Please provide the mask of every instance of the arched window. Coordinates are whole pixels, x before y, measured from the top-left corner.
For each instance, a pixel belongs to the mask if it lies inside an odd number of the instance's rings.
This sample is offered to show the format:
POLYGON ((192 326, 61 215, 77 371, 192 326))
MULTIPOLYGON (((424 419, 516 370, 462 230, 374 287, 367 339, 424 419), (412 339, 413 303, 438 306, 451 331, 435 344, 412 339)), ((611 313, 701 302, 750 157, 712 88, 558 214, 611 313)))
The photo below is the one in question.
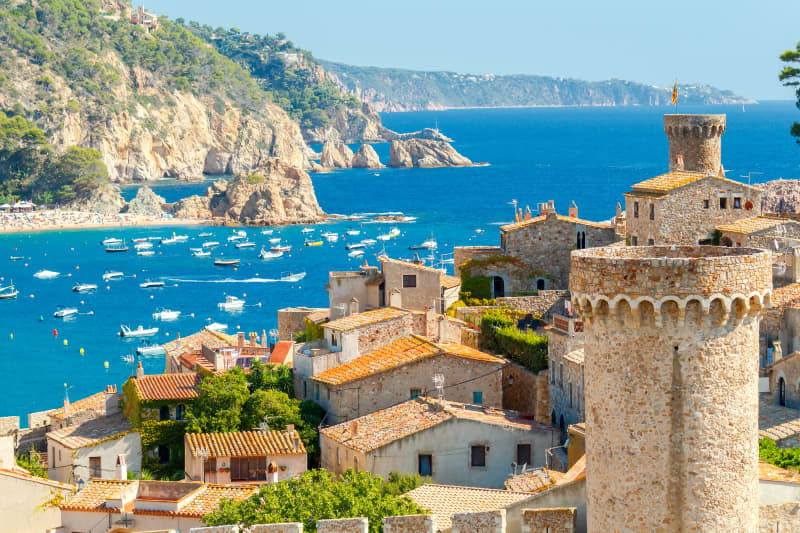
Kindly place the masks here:
POLYGON ((537 290, 545 290, 546 288, 546 280, 542 278, 538 278, 536 282, 536 286, 537 290))
POLYGON ((586 248, 586 232, 584 231, 578 231, 576 235, 576 245, 577 249, 582 249, 586 248))
POLYGON ((551 423, 554 427, 556 424, 556 415, 554 410, 552 410, 551 413, 551 423))
POLYGON ((784 378, 780 377, 778 380, 778 402, 780 406, 786 406, 786 384, 784 378))

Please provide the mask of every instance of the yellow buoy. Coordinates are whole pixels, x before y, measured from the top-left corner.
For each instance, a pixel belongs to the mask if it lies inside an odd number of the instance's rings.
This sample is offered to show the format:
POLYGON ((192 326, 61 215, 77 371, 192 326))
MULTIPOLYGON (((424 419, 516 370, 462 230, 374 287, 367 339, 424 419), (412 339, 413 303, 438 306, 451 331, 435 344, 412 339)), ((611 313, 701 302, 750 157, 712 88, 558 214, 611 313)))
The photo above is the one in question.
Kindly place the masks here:
POLYGON ((10 339, 13 339, 14 336, 12 332, 10 335, 10 339))
POLYGON ((106 361, 104 362, 104 366, 107 370, 109 368, 109 364, 108 361, 106 361))
POLYGON ((63 343, 66 347, 68 345, 68 341, 69 340, 65 339, 64 338, 63 343))
POLYGON ((81 354, 79 355, 84 355, 84 352, 85 354, 84 348, 80 348, 79 353, 81 354))

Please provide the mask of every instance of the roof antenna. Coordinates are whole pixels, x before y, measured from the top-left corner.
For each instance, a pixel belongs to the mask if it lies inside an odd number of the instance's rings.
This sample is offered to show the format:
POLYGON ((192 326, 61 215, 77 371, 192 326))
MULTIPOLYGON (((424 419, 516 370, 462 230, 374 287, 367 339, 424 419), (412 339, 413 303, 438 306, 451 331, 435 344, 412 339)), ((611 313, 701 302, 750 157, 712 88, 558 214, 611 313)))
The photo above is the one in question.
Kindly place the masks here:
POLYGON ((438 400, 440 407, 444 408, 444 391, 443 393, 445 379, 443 374, 439 373, 435 373, 433 377, 433 381, 436 392, 436 396, 438 400))

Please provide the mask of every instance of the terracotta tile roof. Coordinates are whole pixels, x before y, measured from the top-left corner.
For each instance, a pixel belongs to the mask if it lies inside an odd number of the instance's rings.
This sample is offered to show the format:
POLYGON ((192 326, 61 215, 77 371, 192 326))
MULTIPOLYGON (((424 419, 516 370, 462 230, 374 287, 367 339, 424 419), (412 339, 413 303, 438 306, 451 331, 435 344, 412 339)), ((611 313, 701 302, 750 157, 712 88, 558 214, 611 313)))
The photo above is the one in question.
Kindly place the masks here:
POLYGON ((275 345, 270 355, 269 363, 274 364, 285 364, 291 353, 294 343, 293 341, 278 341, 275 345))
POLYGON ((122 412, 112 415, 89 420, 81 424, 66 427, 47 433, 47 438, 53 440, 70 449, 76 449, 92 445, 100 441, 119 435, 123 435, 131 430, 131 425, 122 412))
POLYGON ((391 307, 386 307, 355 314, 329 322, 322 326, 326 329, 330 329, 340 331, 345 331, 362 327, 368 325, 406 316, 408 312, 403 310, 391 307))
POLYGON ((311 312, 305 316, 305 320, 307 320, 315 324, 319 324, 328 321, 330 316, 330 310, 326 308, 327 309, 318 309, 311 312))
POLYGON ((213 362, 210 362, 201 352, 187 353, 189 352, 181 354, 178 358, 178 362, 183 366, 189 370, 194 371, 197 364, 203 369, 213 373, 214 369, 213 362))
POLYGON ((764 481, 783 482, 787 483, 800 484, 800 475, 796 472, 791 471, 765 462, 759 461, 759 480, 764 481))
POLYGON ((142 400, 148 401, 157 400, 183 400, 196 398, 198 395, 198 386, 202 379, 201 376, 195 373, 175 373, 171 374, 160 374, 146 375, 139 379, 133 378, 138 396, 142 400))
POLYGON ((797 305, 800 301, 800 283, 793 283, 785 286, 774 288, 771 297, 772 310, 778 311, 782 308, 788 305, 791 306, 797 305))
POLYGON ((187 352, 199 352, 202 345, 205 345, 213 349, 226 346, 236 345, 237 341, 236 336, 228 335, 224 333, 207 329, 203 329, 197 333, 168 342, 162 345, 168 357, 177 356, 187 352))
POLYGON ((696 172, 676 170, 672 170, 666 173, 643 181, 635 184, 631 188, 634 190, 640 190, 658 192, 666 192, 686 184, 705 178, 707 174, 703 172, 696 172))
POLYGON ((505 480, 504 485, 507 490, 522 492, 538 492, 546 489, 554 485, 564 477, 563 473, 542 468, 533 470, 522 474, 517 475, 505 480))
POLYGON ((435 517, 436 531, 450 530, 452 515, 459 513, 489 511, 502 509, 532 496, 530 492, 520 492, 507 490, 487 489, 472 487, 443 485, 437 484, 426 484, 404 494, 421 507, 430 511, 435 517))
MULTIPOLYGON (((26 481, 33 482, 53 487, 54 488, 68 490, 75 490, 75 486, 64 483, 54 480, 34 476, 26 472, 0 468, 0 476, 10 477, 26 481)), ((46 452, 42 457, 46 457, 46 452)))
POLYGON ((420 336, 412 335, 397 340, 384 346, 371 351, 364 355, 348 362, 312 376, 312 380, 335 385, 346 383, 419 361, 433 356, 448 355, 493 363, 506 364, 505 360, 455 343, 438 345, 420 336))
MULTIPOLYGON (((601 222, 596 222, 583 219, 556 214, 556 219, 563 222, 572 222, 580 225, 605 229, 614 229, 614 225, 601 222)), ((500 227, 500 231, 506 231, 513 230, 525 227, 545 221, 548 218, 544 215, 539 216, 506 225, 500 227)))
POLYGON ((258 431, 260 430, 225 433, 214 433, 186 434, 186 442, 193 456, 197 457, 199 448, 207 451, 210 457, 236 457, 286 455, 301 455, 306 453, 303 443, 299 440, 299 447, 295 448, 294 439, 297 435, 296 431, 291 434, 282 430, 258 431))
POLYGON ((121 498, 123 491, 136 481, 124 480, 92 479, 82 490, 79 491, 61 507, 62 511, 114 512, 119 513, 120 509, 106 507, 105 502, 108 499, 117 499, 121 498))
POLYGON ((776 227, 780 225, 789 224, 795 225, 795 222, 784 219, 779 219, 762 216, 751 217, 753 218, 742 219, 730 224, 719 225, 715 228, 722 232, 745 234, 753 233, 776 227))
POLYGON ((422 270, 435 273, 442 274, 441 271, 435 268, 421 264, 416 264, 410 261, 406 261, 397 259, 394 259, 384 255, 379 257, 378 259, 381 263, 386 262, 407 267, 414 269, 422 270))
POLYGON ((576 480, 581 479, 586 477, 586 458, 585 453, 581 458, 576 461, 573 465, 559 481, 558 484, 568 483, 576 480))
MULTIPOLYGON (((181 509, 171 514, 178 516, 193 517, 198 518, 204 516, 216 510, 223 499, 231 499, 237 501, 243 500, 251 496, 259 490, 258 485, 228 485, 206 484, 200 492, 186 505, 181 509)), ((156 514, 159 512, 141 511, 137 510, 135 514, 156 514)))
POLYGON ((368 452, 432 427, 453 419, 461 419, 513 428, 529 430, 539 429, 552 430, 549 426, 521 418, 518 412, 493 409, 447 401, 447 408, 441 409, 435 399, 419 398, 336 425, 321 429, 320 433, 341 444, 357 451, 368 452), (356 435, 351 431, 355 425, 356 435))
MULTIPOLYGON (((90 410, 103 414, 106 412, 106 392, 104 391, 70 403, 70 412, 74 414, 81 411, 90 410)), ((48 411, 48 415, 52 417, 64 417, 64 410, 62 405, 62 407, 48 411)))
POLYGON ((446 289, 458 287, 461 285, 461 279, 458 277, 446 275, 442 275, 440 285, 446 289))

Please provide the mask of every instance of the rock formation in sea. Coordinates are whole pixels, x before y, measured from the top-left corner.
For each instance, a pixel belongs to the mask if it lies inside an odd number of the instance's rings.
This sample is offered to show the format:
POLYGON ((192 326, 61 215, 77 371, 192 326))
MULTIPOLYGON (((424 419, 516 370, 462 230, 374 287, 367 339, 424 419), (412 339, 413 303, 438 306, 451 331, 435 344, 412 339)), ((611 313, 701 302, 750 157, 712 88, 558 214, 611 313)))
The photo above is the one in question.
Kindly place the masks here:
POLYGON ((282 160, 272 157, 246 175, 240 175, 228 181, 219 181, 214 183, 203 196, 192 196, 181 200, 171 206, 173 214, 178 217, 201 218, 220 217, 233 222, 268 225, 296 223, 312 223, 321 221, 326 217, 317 201, 311 179, 304 170, 289 166, 282 160))
POLYGON ((472 161, 460 154, 448 143, 441 141, 418 139, 392 141, 390 152, 390 160, 388 166, 404 168, 415 167, 435 167, 472 166, 472 161))
POLYGON ((380 161, 378 155, 372 146, 368 144, 362 144, 352 158, 352 168, 384 168, 384 165, 380 161))
POLYGON ((762 191, 762 211, 772 213, 796 213, 800 212, 800 180, 794 179, 787 180, 783 179, 778 179, 757 185, 762 191))
POLYGON ((353 158, 353 152, 345 143, 338 141, 334 141, 328 140, 323 146, 320 159, 320 166, 328 168, 350 168, 353 158))
POLYGON ((326 111, 330 120, 328 126, 316 128, 307 128, 303 130, 305 141, 312 143, 320 143, 329 140, 348 142, 386 142, 397 138, 399 134, 383 126, 379 115, 367 104, 363 104, 358 108, 343 107, 337 109, 333 108, 326 111))
POLYGON ((67 208, 77 211, 89 212, 107 214, 118 214, 126 205, 126 201, 121 197, 119 186, 109 183, 105 183, 92 190, 88 196, 76 199, 67 208))
POLYGON ((137 192, 134 198, 130 200, 125 208, 121 211, 126 213, 150 216, 160 216, 163 212, 163 207, 166 203, 165 199, 154 192, 148 186, 142 186, 137 192))

